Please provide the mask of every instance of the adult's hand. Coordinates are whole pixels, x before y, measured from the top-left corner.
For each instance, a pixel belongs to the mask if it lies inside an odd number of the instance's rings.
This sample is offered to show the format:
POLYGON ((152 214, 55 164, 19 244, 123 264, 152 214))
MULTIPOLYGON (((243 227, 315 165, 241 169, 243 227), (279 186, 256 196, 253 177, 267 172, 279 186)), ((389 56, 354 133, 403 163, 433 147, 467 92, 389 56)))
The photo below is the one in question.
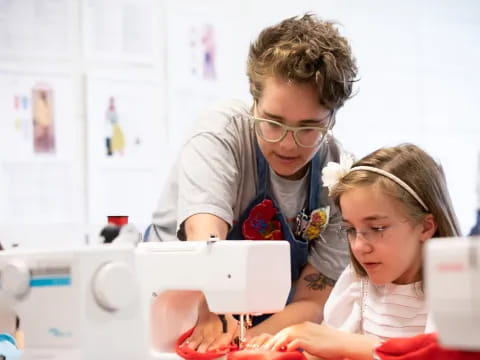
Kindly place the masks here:
POLYGON ((191 336, 185 340, 183 344, 194 350, 200 352, 204 352, 222 348, 229 346, 237 333, 238 327, 238 322, 230 315, 225 315, 225 320, 227 324, 226 332, 223 332, 224 327, 220 318, 217 314, 210 312, 208 306, 204 297, 203 298, 199 307, 199 313, 197 323, 191 336))

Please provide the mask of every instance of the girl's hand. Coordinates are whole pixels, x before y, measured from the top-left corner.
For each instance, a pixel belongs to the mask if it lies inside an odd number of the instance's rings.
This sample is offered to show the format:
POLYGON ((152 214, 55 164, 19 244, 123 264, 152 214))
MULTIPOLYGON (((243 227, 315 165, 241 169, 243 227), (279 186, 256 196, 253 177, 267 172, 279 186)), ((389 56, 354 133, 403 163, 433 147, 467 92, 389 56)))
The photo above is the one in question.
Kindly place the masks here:
POLYGON ((247 341, 245 348, 248 350, 255 350, 260 348, 263 347, 266 342, 270 340, 273 336, 269 334, 265 333, 262 334, 254 337, 247 341))
POLYGON ((346 339, 350 334, 345 333, 325 325, 322 325, 310 322, 303 322, 303 323, 291 326, 282 330, 277 334, 264 343, 263 347, 269 349, 276 351, 281 350, 292 351, 300 348, 313 356, 325 359, 338 359, 345 355, 344 349, 349 343, 345 344, 346 339))
POLYGON ((375 337, 349 333, 341 331, 331 327, 310 322, 305 322, 284 329, 265 343, 264 347, 268 349, 292 351, 298 349, 302 349, 308 354, 320 359, 330 360, 347 358, 353 360, 371 360, 374 349, 378 346, 379 340, 375 337))

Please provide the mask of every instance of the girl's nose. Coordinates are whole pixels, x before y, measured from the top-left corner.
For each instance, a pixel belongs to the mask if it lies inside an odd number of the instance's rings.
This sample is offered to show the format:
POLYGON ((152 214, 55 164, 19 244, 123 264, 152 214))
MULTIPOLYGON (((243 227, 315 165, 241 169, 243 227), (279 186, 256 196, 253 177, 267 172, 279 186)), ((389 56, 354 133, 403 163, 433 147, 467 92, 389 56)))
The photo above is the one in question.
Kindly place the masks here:
POLYGON ((354 254, 356 253, 361 254, 370 253, 373 249, 373 248, 370 242, 366 240, 363 234, 361 233, 357 233, 355 239, 352 240, 354 241, 350 241, 350 246, 354 254))

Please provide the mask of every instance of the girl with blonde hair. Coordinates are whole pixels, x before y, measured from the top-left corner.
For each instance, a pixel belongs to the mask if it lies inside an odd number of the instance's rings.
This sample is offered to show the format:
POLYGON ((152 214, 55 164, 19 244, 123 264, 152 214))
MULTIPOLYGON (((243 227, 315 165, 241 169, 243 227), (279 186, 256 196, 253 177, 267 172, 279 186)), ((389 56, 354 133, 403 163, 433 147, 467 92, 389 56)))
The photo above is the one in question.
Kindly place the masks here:
POLYGON ((343 220, 339 229, 348 243, 352 263, 344 270, 325 305, 323 324, 306 322, 286 328, 268 340, 257 338, 257 344, 264 342, 263 348, 277 350, 285 346, 289 350, 301 348, 311 355, 325 359, 335 359, 345 357, 352 359, 372 359, 374 349, 385 339, 412 336, 431 331, 431 325, 428 317, 422 283, 422 248, 430 238, 456 236, 460 233, 441 167, 426 153, 416 145, 405 144, 400 146, 379 149, 353 164, 353 160, 345 155, 339 163, 329 163, 323 171, 323 182, 340 208, 343 220))

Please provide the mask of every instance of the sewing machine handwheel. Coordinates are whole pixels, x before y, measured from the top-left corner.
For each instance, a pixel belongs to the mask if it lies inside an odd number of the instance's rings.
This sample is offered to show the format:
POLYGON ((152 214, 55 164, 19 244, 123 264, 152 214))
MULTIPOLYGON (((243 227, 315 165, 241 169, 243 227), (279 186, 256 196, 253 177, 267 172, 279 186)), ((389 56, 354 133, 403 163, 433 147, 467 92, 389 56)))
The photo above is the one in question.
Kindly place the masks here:
POLYGON ((135 291, 132 290, 136 287, 136 284, 134 274, 129 265, 119 262, 110 262, 101 266, 97 271, 93 279, 92 288, 93 294, 98 304, 107 311, 118 311, 123 309, 131 303, 134 297, 135 291))
POLYGON ((8 294, 18 299, 22 298, 26 295, 29 290, 30 286, 30 274, 29 270, 27 266, 23 261, 18 260, 14 260, 9 262, 2 267, 0 271, 2 280, 2 289, 8 294))

